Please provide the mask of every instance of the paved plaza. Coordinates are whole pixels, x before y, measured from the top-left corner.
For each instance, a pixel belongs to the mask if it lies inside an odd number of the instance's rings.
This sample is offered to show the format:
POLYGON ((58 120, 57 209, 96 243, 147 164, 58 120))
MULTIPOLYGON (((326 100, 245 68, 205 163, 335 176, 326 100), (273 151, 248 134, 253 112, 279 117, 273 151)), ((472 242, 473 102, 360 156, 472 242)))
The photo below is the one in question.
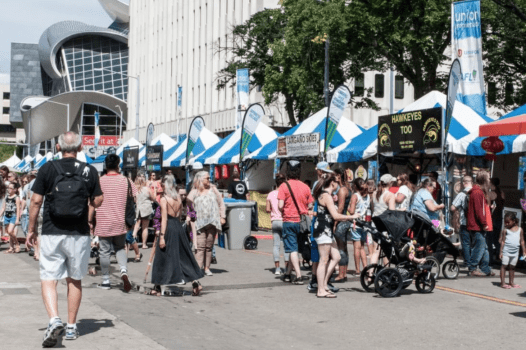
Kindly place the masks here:
MULTIPOLYGON (((168 297, 145 296, 141 290, 152 285, 143 283, 145 270, 151 250, 146 250, 142 263, 132 263, 133 252, 129 253, 130 278, 137 289, 126 295, 122 290, 116 273, 112 278, 113 289, 107 291, 96 288, 101 276, 88 276, 83 280, 84 294, 78 321, 81 337, 74 341, 63 341, 61 346, 70 349, 313 349, 336 348, 387 349, 417 349, 460 348, 471 349, 518 348, 523 346, 523 331, 526 320, 526 288, 505 290, 498 287, 498 275, 492 278, 468 278, 464 268, 457 280, 439 279, 433 293, 424 295, 417 292, 414 285, 403 291, 399 297, 388 299, 364 292, 357 278, 353 278, 337 286, 342 288, 336 299, 317 299, 315 295, 307 292, 306 285, 298 286, 282 282, 273 273, 272 240, 260 240, 257 251, 233 251, 217 248, 218 265, 211 265, 214 276, 201 279, 204 289, 201 296, 192 298, 190 285, 184 286, 182 296, 168 297)), ((39 349, 48 319, 41 299, 38 264, 26 254, 7 255, 0 253, 0 267, 3 272, 0 276, 0 335, 3 349, 39 349)), ((60 311, 62 319, 66 320, 66 289, 63 280, 59 285, 60 311)), ((525 273, 519 271, 516 282, 526 287, 525 273)), ((117 266, 112 256, 112 269, 117 266)))

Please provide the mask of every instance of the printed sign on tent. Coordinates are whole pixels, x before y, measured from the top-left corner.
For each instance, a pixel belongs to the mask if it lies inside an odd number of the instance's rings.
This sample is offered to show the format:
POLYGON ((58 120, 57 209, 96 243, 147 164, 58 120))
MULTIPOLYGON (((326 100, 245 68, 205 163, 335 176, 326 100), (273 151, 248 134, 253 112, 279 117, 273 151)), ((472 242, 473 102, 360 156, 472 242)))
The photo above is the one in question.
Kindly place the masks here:
POLYGON ((257 103, 250 106, 248 110, 247 110, 243 119, 242 130, 242 136, 240 146, 240 161, 242 161, 246 151, 254 134, 264 115, 265 111, 261 104, 257 103))
POLYGON ((277 157, 286 158, 290 157, 311 156, 318 156, 320 149, 320 133, 305 133, 307 134, 302 134, 278 137, 277 142, 277 157))
POLYGON ((137 147, 132 147, 128 148, 123 149, 123 169, 125 170, 134 169, 138 167, 139 155, 139 148, 137 147))
POLYGON ((481 23, 480 0, 474 0, 472 1, 460 1, 452 3, 452 45, 453 59, 458 58, 462 69, 462 91, 459 95, 459 100, 474 110, 480 115, 485 116, 486 112, 485 89, 484 85, 483 70, 481 32, 481 23))
POLYGON ((344 111, 351 98, 351 93, 349 89, 344 85, 340 85, 334 92, 332 96, 331 101, 329 105, 326 123, 325 152, 327 152, 329 148, 335 133, 344 111))
POLYGON ((441 106, 436 108, 427 109, 395 114, 379 117, 378 128, 378 152, 406 152, 421 151, 427 149, 442 148, 442 116, 443 114, 441 106))
POLYGON ((148 171, 160 171, 162 167, 164 146, 162 145, 156 145, 154 146, 147 146, 146 151, 146 167, 148 171))

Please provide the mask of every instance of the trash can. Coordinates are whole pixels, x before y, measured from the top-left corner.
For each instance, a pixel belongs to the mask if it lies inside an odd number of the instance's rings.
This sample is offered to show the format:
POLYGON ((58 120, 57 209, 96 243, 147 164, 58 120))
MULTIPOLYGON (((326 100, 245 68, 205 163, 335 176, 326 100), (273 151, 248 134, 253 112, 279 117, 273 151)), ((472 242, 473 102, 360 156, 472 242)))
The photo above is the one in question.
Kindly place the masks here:
POLYGON ((251 211, 256 202, 243 200, 225 199, 227 223, 226 236, 226 241, 225 247, 230 250, 242 250, 245 238, 251 234, 251 211))

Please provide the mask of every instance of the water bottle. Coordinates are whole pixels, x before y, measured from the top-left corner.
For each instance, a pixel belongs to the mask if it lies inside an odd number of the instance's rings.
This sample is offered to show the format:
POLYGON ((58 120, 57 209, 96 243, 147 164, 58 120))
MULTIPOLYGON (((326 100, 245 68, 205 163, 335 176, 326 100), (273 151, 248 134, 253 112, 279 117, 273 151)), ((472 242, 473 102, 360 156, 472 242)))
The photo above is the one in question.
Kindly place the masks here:
POLYGON ((367 209, 366 214, 365 220, 366 222, 370 222, 372 221, 371 210, 369 209, 367 209))

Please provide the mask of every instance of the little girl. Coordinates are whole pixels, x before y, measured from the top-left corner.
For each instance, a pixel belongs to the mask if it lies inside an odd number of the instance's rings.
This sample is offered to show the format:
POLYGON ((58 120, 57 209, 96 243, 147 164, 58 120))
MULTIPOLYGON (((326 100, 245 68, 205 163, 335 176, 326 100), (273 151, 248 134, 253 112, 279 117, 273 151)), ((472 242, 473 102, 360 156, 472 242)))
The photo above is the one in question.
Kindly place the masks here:
POLYGON ((526 252, 522 230, 518 225, 518 220, 515 213, 509 212, 504 217, 505 230, 502 230, 500 239, 501 247, 499 256, 502 261, 500 274, 501 282, 501 288, 507 289, 514 288, 520 288, 521 286, 514 283, 514 268, 517 263, 519 254, 519 244, 522 249, 523 254, 526 254, 526 252), (509 284, 505 284, 505 272, 506 266, 508 266, 509 272, 509 284))

